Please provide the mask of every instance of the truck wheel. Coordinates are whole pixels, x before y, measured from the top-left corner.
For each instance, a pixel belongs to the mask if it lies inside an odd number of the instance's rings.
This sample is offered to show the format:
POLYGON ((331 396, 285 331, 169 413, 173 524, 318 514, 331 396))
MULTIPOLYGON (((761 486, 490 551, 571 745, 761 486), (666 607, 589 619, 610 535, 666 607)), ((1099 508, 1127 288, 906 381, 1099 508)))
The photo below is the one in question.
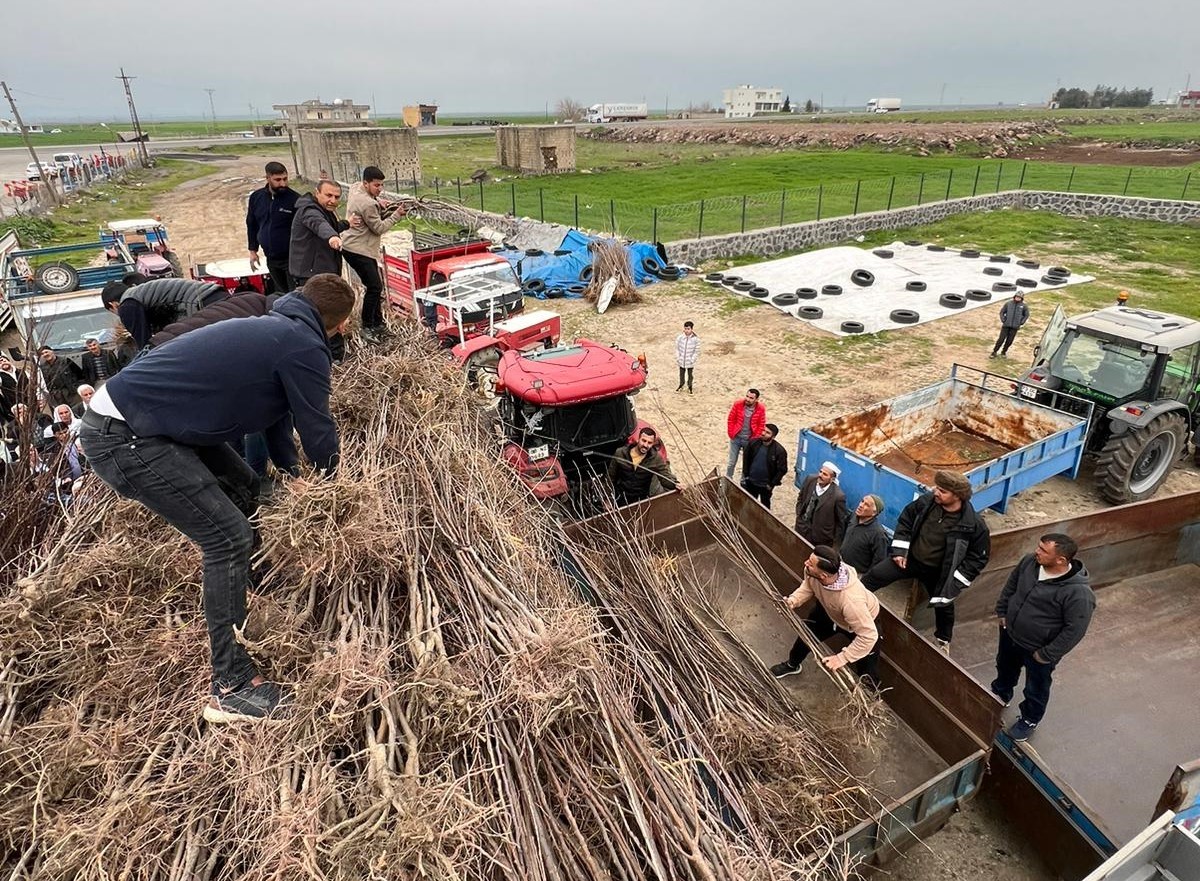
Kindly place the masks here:
POLYGON ((36 287, 45 294, 60 294, 75 291, 79 286, 80 281, 78 271, 68 263, 62 262, 52 262, 41 266, 36 270, 34 281, 36 287))
POLYGON ((1166 479, 1176 462, 1183 447, 1186 427, 1179 412, 1163 413, 1143 427, 1110 437, 1098 455, 1095 474, 1098 488, 1105 500, 1113 504, 1121 504, 1141 500, 1152 496, 1166 479))
POLYGON ((181 262, 175 252, 168 250, 163 253, 163 256, 171 266, 175 277, 180 278, 185 277, 181 262))

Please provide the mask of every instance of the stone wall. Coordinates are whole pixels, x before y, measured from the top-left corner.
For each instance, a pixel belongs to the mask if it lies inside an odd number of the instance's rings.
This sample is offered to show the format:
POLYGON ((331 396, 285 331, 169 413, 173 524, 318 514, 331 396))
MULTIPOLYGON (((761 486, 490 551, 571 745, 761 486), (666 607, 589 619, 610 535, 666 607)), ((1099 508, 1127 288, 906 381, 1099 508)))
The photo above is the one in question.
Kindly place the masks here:
POLYGON ((500 126, 496 131, 497 165, 527 174, 542 174, 574 171, 576 167, 575 152, 575 126, 500 126))
POLYGON ((301 177, 313 182, 323 175, 341 181, 360 181, 362 168, 371 165, 379 167, 390 180, 405 180, 420 179, 421 174, 416 130, 407 128, 356 127, 352 128, 329 129, 301 128, 298 133, 298 158, 301 177))
POLYGON ((934 223, 952 215, 1009 209, 1048 210, 1068 216, 1094 217, 1103 216, 1174 223, 1200 221, 1200 201, 1186 201, 1040 191, 1010 191, 959 199, 772 228, 668 243, 666 247, 671 260, 695 265, 705 260, 749 254, 768 256, 851 240, 858 235, 880 230, 904 228, 934 223))

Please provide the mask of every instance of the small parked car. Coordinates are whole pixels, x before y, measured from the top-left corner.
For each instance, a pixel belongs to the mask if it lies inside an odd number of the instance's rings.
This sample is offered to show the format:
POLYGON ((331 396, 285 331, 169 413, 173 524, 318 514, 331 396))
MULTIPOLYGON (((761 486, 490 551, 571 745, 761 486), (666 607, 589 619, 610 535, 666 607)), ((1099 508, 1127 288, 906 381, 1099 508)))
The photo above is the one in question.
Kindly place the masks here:
POLYGON ((40 169, 37 163, 31 162, 26 165, 27 180, 42 180, 43 178, 50 179, 57 177, 59 172, 57 166, 50 163, 42 162, 40 169))

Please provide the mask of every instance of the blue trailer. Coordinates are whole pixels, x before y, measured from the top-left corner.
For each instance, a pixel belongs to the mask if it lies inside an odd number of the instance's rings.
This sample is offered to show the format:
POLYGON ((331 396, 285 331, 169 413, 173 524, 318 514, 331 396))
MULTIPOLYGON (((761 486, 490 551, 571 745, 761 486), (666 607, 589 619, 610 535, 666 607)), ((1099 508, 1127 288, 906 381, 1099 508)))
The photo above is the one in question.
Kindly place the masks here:
POLYGON ((879 494, 887 504, 880 521, 889 529, 894 529, 902 508, 932 485, 935 471, 942 469, 963 473, 974 487, 973 503, 978 511, 989 507, 1004 514, 1010 499, 1022 490, 1062 473, 1075 478, 1084 454, 1092 403, 1072 398, 1069 408, 1059 409, 1032 402, 1019 394, 1020 381, 955 363, 948 380, 885 401, 864 410, 805 428, 799 433, 795 480, 797 488, 827 460, 840 468, 839 482, 852 507, 865 493, 879 494))

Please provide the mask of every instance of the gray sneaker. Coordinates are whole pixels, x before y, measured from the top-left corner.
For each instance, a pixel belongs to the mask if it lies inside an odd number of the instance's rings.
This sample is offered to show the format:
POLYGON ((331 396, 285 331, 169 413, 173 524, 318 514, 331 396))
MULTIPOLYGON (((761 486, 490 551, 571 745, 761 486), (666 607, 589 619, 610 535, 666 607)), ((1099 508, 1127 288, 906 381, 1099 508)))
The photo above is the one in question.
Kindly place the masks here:
POLYGON ((248 683, 233 691, 216 690, 203 710, 203 719, 214 724, 225 724, 241 722, 253 722, 279 719, 287 712, 287 698, 280 686, 269 681, 256 686, 248 683))

